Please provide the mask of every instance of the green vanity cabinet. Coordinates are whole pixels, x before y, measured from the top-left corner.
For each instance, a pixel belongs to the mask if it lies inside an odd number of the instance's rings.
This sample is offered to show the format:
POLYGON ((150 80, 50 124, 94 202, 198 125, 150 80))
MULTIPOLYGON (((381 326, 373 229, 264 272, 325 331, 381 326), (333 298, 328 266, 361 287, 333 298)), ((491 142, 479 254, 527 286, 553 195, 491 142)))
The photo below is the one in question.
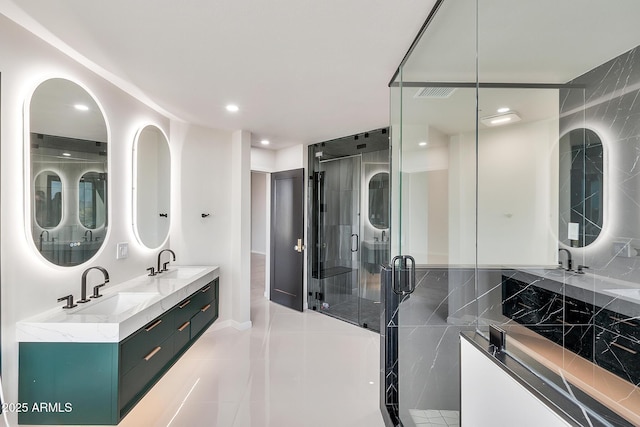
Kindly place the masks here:
POLYGON ((123 340, 119 343, 29 342, 20 342, 19 347, 19 402, 23 403, 26 410, 18 414, 19 424, 50 425, 116 425, 211 324, 217 319, 218 311, 219 278, 212 281, 123 340))

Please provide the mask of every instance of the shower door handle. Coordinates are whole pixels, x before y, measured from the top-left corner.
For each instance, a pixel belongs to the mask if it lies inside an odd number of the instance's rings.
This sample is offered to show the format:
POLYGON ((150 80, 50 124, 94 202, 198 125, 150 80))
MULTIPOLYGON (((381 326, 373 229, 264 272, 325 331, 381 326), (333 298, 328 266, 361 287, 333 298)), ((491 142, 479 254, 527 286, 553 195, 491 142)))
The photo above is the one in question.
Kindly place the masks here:
POLYGON ((392 269, 392 288, 394 293, 398 295, 408 295, 414 292, 416 283, 415 266, 415 261, 413 257, 408 255, 398 255, 393 258, 391 263, 392 269), (402 288, 401 283, 398 282, 407 282, 406 290, 402 288), (399 264, 399 270, 397 270, 395 266, 399 264), (410 260, 410 265, 406 262, 410 260))
POLYGON ((300 253, 306 249, 306 246, 302 244, 302 239, 297 239, 297 245, 294 246, 294 250, 300 253))
POLYGON ((359 249, 359 235, 355 233, 354 232, 351 236, 352 242, 351 252, 357 252, 359 249), (356 246, 354 250, 353 248, 353 239, 354 235, 356 239, 355 240, 356 246))

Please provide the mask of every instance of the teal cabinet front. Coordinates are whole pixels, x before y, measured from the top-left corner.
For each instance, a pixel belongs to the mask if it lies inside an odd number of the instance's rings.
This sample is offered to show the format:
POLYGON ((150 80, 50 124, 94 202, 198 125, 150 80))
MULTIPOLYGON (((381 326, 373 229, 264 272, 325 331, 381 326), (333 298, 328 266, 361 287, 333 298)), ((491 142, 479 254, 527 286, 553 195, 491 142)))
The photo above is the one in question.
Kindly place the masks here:
POLYGON ((19 343, 19 401, 23 410, 18 413, 19 424, 77 425, 88 423, 102 425, 116 425, 120 417, 117 411, 118 393, 118 343, 26 343, 19 343))
POLYGON ((19 424, 50 425, 116 425, 211 324, 218 318, 218 278, 211 282, 119 343, 23 342, 19 344, 19 401, 22 405, 18 418, 19 424))

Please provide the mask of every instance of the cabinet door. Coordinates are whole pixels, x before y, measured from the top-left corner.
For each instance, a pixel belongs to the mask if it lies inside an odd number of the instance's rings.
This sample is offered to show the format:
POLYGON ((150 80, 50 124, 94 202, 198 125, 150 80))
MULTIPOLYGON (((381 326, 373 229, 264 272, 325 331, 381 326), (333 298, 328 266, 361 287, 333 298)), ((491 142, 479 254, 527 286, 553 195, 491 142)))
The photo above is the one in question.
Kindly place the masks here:
POLYGON ((569 297, 565 297, 565 306, 564 304, 565 319, 564 346, 569 350, 589 360, 593 359, 594 335, 594 329, 593 325, 594 319, 594 305, 592 304, 569 297))

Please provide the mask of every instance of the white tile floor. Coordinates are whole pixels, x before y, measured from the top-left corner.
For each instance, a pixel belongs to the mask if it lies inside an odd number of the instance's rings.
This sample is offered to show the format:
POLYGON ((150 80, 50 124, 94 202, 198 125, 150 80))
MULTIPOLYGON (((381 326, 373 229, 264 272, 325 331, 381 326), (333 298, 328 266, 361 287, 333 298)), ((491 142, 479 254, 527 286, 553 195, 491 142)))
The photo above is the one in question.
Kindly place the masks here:
POLYGON ((384 427, 379 408, 379 335, 372 332, 312 311, 300 313, 269 302, 264 297, 259 258, 252 287, 251 314, 253 328, 242 332, 231 328, 206 332, 123 420, 119 427, 163 426, 182 427, 243 427, 248 426, 307 427, 384 427))
POLYGON ((435 410, 425 410, 411 409, 409 411, 412 419, 416 427, 460 427, 459 416, 459 411, 435 410))

